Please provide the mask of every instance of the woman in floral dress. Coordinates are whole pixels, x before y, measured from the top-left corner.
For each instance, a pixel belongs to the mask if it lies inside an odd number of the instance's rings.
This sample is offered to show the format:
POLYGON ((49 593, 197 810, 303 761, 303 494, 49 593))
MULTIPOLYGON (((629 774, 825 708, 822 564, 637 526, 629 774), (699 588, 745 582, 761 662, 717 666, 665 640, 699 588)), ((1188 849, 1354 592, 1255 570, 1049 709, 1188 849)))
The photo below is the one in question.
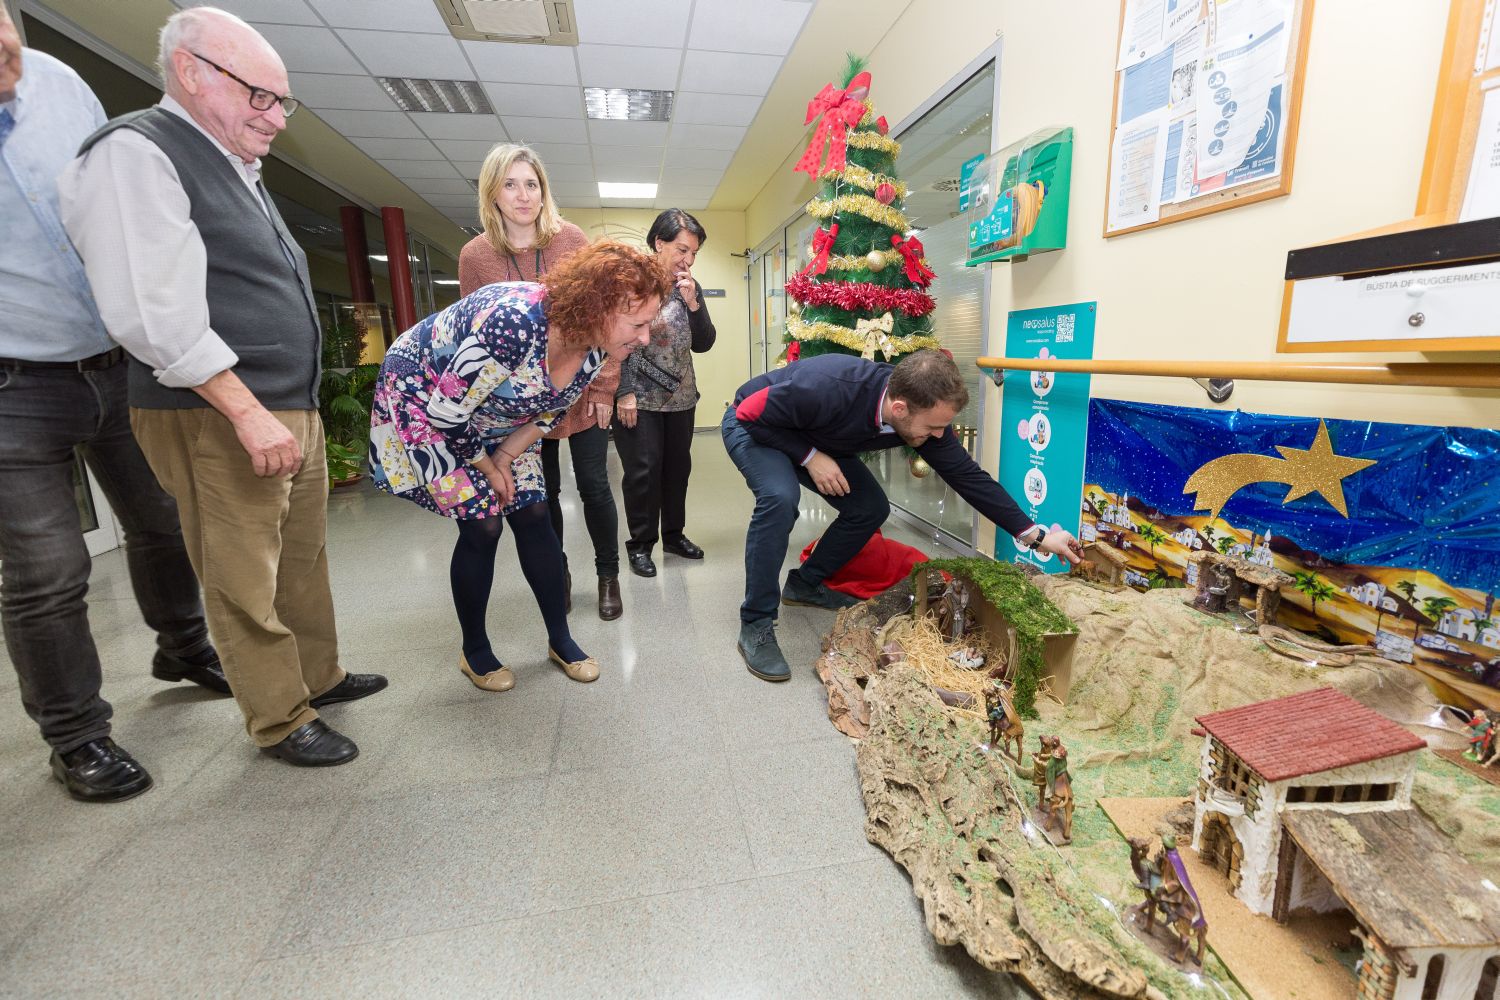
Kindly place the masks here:
POLYGON ((511 525, 522 570, 546 623, 550 658, 574 680, 588 682, 598 677, 598 664, 574 643, 567 624, 561 547, 550 524, 539 454, 540 438, 582 394, 609 355, 619 362, 646 342, 652 322, 670 285, 653 259, 619 242, 603 242, 582 250, 545 275, 543 283, 490 284, 418 324, 395 341, 383 362, 372 414, 370 465, 376 487, 458 522, 458 536, 450 566, 450 581, 463 638, 460 668, 478 688, 501 692, 514 686, 514 675, 494 654, 484 624, 498 544, 505 522, 511 525))

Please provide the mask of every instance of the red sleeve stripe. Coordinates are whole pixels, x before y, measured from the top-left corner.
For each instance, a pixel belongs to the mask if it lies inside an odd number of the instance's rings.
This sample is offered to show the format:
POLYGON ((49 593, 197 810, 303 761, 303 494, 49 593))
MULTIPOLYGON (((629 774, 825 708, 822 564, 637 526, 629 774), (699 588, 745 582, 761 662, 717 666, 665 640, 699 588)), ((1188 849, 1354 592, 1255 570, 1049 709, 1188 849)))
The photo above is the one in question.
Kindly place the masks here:
POLYGON ((736 417, 742 422, 756 422, 764 412, 771 386, 767 386, 745 398, 736 408, 736 417))

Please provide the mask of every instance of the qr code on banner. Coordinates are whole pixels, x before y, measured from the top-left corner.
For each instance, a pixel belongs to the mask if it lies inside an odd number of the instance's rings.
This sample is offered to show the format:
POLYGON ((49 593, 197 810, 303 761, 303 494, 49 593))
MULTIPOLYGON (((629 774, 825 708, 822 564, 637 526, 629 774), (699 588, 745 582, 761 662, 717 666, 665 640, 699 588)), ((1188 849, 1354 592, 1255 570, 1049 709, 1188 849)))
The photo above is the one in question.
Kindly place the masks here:
POLYGON ((1071 343, 1074 339, 1075 316, 1071 314, 1060 314, 1057 318, 1055 337, 1055 343, 1071 343))

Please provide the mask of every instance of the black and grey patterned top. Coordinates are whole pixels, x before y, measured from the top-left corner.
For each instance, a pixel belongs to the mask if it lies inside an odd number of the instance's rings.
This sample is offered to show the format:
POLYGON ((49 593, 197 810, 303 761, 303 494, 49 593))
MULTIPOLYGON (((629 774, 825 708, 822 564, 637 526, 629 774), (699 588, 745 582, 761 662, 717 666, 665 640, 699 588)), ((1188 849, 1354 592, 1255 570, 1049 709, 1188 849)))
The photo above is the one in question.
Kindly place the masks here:
POLYGON ((660 310, 648 345, 633 352, 623 365, 621 379, 616 398, 632 393, 636 393, 638 409, 656 412, 678 412, 693 408, 699 399, 692 354, 707 352, 713 345, 717 336, 701 288, 695 280, 699 304, 697 312, 690 311, 676 288, 660 310))

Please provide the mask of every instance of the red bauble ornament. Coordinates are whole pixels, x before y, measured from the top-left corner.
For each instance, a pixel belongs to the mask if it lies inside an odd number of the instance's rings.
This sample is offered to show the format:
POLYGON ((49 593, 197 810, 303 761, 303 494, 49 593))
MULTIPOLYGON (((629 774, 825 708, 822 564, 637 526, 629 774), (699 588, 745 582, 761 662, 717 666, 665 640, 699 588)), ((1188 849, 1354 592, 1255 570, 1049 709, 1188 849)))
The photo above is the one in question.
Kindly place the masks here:
POLYGON ((887 182, 882 182, 875 188, 874 195, 875 199, 880 203, 887 206, 893 202, 896 196, 896 190, 894 186, 887 182))
POLYGON ((876 121, 875 124, 879 134, 883 136, 887 135, 889 130, 888 122, 884 116, 880 116, 876 121))

